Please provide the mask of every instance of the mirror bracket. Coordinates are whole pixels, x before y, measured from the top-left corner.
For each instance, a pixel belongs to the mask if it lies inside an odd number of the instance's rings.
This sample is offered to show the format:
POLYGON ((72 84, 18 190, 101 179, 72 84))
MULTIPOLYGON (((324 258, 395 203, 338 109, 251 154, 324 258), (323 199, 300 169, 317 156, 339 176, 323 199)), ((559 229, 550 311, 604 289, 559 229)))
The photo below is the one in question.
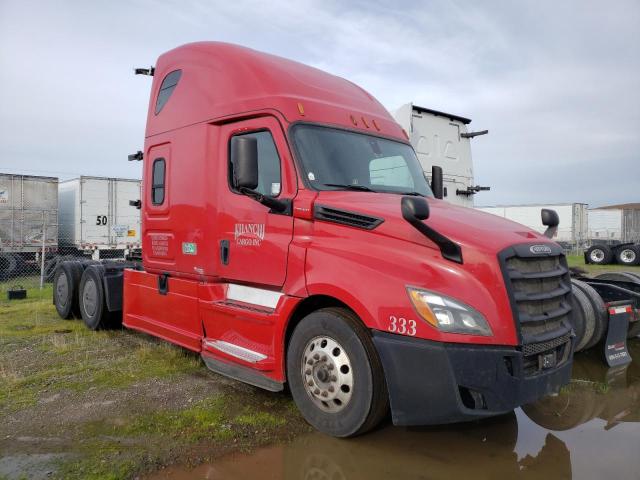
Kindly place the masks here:
POLYGON ((264 195, 254 190, 249 189, 245 187, 240 187, 239 192, 270 208, 269 213, 291 216, 292 214, 292 203, 291 199, 279 199, 264 195))

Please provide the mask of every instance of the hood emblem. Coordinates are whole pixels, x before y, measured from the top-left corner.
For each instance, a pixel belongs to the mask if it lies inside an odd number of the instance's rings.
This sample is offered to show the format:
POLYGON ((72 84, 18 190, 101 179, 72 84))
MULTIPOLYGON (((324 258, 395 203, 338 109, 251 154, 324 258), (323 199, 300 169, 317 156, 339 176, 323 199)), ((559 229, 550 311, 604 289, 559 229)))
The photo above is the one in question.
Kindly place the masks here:
POLYGON ((547 245, 533 245, 529 247, 530 252, 536 255, 547 254, 551 254, 552 252, 551 248, 547 245))

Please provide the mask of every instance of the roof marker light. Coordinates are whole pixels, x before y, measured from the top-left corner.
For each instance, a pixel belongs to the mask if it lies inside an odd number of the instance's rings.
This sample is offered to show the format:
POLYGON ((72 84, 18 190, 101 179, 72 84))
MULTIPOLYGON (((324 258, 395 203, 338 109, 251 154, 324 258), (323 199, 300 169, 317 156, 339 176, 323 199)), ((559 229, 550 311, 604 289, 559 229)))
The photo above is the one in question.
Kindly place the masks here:
POLYGON ((354 126, 357 126, 358 124, 356 118, 355 119, 354 115, 350 115, 350 118, 354 126))
POLYGON ((297 105, 298 110, 301 116, 304 116, 305 114, 304 108, 302 104, 303 103, 298 102, 297 105))
POLYGON ((372 123, 373 125, 376 129, 376 130, 380 131, 380 128, 377 123, 375 119, 372 119, 372 123))
POLYGON ((363 115, 361 118, 363 123, 366 128, 369 128, 369 126, 364 117, 363 115))

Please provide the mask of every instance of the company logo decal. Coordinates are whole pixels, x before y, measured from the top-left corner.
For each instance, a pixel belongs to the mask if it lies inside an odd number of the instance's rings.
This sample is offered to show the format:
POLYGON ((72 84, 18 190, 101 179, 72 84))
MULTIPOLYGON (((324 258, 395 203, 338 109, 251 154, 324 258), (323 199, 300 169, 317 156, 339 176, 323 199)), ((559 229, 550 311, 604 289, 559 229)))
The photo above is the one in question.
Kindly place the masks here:
POLYGON ((242 246, 260 246, 261 243, 265 236, 265 224, 239 223, 235 224, 234 235, 236 244, 242 246))
POLYGON ((196 243, 188 242, 183 242, 182 245, 182 253, 186 255, 196 255, 197 253, 197 245, 196 243))
POLYGON ((534 245, 529 248, 530 252, 537 255, 544 254, 551 254, 552 252, 551 248, 547 245, 534 245))

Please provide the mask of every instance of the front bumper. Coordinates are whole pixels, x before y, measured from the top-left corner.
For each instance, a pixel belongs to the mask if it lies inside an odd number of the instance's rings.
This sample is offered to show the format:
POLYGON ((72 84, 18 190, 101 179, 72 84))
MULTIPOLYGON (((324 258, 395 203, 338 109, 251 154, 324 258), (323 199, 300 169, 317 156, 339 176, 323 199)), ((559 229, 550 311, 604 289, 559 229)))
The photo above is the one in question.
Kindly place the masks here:
POLYGON ((545 395, 556 392, 571 379, 572 355, 558 365, 531 376, 525 375, 523 353, 513 347, 457 344, 437 342, 401 336, 373 330, 373 340, 381 359, 389 392, 393 423, 397 425, 430 425, 467 421, 506 413, 522 405, 533 402, 545 395))

